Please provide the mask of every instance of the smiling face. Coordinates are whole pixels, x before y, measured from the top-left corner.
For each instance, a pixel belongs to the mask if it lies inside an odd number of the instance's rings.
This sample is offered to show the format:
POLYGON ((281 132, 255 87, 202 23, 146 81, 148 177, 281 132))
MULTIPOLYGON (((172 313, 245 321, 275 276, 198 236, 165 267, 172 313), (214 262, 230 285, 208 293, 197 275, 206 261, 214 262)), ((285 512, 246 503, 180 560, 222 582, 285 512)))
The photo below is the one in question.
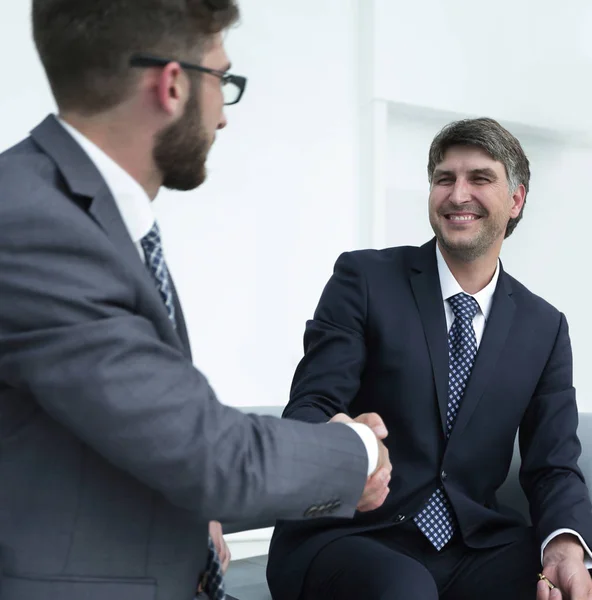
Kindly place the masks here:
POLYGON ((433 174, 429 200, 429 212, 430 222, 441 248, 450 255, 464 261, 472 261, 490 252, 499 254, 509 220, 518 216, 524 202, 525 193, 524 186, 520 185, 514 192, 510 190, 504 164, 495 160, 485 151, 475 146, 453 146, 447 150, 442 161, 436 167, 433 174))

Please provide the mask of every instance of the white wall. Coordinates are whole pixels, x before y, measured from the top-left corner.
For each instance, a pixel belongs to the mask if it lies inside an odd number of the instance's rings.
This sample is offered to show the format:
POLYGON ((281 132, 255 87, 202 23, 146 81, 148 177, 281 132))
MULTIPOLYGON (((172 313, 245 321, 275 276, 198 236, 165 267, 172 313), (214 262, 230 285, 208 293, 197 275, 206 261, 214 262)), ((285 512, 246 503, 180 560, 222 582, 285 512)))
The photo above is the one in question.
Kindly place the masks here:
POLYGON ((375 56, 374 97, 383 99, 462 113, 494 115, 498 119, 582 133, 592 134, 592 36, 592 4, 587 0, 566 0, 560 4, 552 0, 500 0, 487 6, 468 0, 419 0, 404 4, 391 0, 373 0, 375 24, 374 48, 375 56))
MULTIPOLYGON (((227 43, 235 71, 250 78, 243 102, 228 109, 229 126, 220 135, 210 161, 210 180, 198 191, 185 194, 162 193, 154 204, 164 232, 168 260, 184 302, 197 365, 207 374, 223 402, 238 405, 285 404, 293 371, 301 355, 301 335, 339 252, 363 245, 420 243, 431 234, 427 221, 425 167, 428 143, 442 123, 466 115, 490 115, 503 121, 524 140, 533 162, 533 183, 525 218, 503 251, 506 268, 568 314, 574 347, 576 383, 582 409, 592 411, 592 381, 588 381, 589 342, 592 332, 584 289, 587 278, 587 212, 592 190, 586 174, 592 161, 592 69, 592 7, 587 0, 566 0, 560 12, 554 3, 501 0, 494 10, 480 11, 468 0, 420 0, 412 4, 380 0, 284 0, 280 3, 242 0, 243 23, 229 34, 227 43)), ((31 40, 29 21, 30 1, 6 4, 0 22, 0 50, 13 60, 4 61, 0 100, 0 149, 15 143, 54 107, 31 40)))
POLYGON ((560 9, 550 0, 534 3, 529 0, 502 0, 486 10, 467 0, 421 0, 404 6, 389 0, 373 0, 372 71, 369 93, 373 100, 374 122, 379 124, 372 136, 374 158, 369 221, 373 223, 371 243, 378 245, 420 244, 433 235, 427 217, 427 155, 430 142, 443 125, 460 117, 493 116, 509 128, 521 141, 531 161, 532 183, 523 220, 504 246, 502 257, 506 269, 531 289, 567 314, 574 353, 574 376, 580 410, 592 411, 592 380, 589 376, 592 324, 587 293, 590 250, 587 215, 592 182, 587 175, 592 164, 592 56, 592 6, 588 0, 567 0, 560 9))
POLYGON ((242 1, 243 24, 229 33, 228 48, 235 72, 250 77, 242 103, 228 108, 229 127, 219 135, 210 163, 210 179, 198 192, 182 195, 163 192, 156 205, 163 225, 168 256, 185 306, 197 365, 208 375, 222 402, 238 405, 286 404, 295 367, 302 354, 302 336, 306 319, 310 318, 337 255, 357 243, 356 138, 355 74, 354 70, 355 4, 354 0, 293 0, 274 3, 248 0, 242 1))
MULTIPOLYGON (((220 134, 209 163, 210 180, 196 192, 179 194, 163 191, 154 203, 162 228, 168 263, 181 293, 197 365, 209 378, 222 402, 235 405, 285 404, 295 367, 302 354, 302 336, 306 319, 310 317, 338 254, 357 245, 357 139, 355 25, 357 0, 284 0, 272 3, 255 0, 242 0, 243 23, 228 34, 227 45, 235 73, 249 77, 247 92, 240 104, 228 108, 229 127, 220 134)), ((29 22, 30 1, 21 1, 4 5, 0 22, 0 49, 3 56, 16 58, 4 62, 0 103, 0 150, 19 140, 54 107, 31 40, 29 22)))
POLYGON ((19 141, 40 121, 50 112, 56 109, 40 63, 38 60, 32 39, 30 21, 31 0, 22 0, 18 2, 4 2, 0 11, 0 50, 4 58, 0 80, 0 151, 19 141))

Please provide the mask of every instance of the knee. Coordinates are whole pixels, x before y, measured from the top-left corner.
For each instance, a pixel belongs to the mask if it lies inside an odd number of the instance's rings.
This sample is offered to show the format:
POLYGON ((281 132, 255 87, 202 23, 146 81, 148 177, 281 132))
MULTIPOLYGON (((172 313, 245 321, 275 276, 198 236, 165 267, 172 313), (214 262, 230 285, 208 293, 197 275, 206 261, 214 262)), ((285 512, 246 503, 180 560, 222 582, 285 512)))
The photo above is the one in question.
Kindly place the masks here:
POLYGON ((438 588, 430 575, 419 577, 406 577, 400 581, 391 581, 389 585, 376 596, 376 600, 439 600, 438 588))

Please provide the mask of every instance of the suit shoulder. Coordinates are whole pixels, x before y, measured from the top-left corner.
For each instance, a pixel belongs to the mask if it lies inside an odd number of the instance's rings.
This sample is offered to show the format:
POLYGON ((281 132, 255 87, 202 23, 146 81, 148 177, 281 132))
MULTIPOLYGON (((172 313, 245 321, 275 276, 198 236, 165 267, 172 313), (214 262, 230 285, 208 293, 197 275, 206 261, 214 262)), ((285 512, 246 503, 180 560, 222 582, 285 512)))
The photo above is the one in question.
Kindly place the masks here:
POLYGON ((74 197, 70 192, 60 171, 54 161, 39 148, 32 139, 28 138, 0 155, 0 221, 7 226, 0 238, 0 248, 8 247, 23 252, 32 251, 32 240, 36 240, 39 244, 50 244, 54 248, 63 247, 96 248, 100 230, 92 219, 88 218, 87 199, 74 197))
POLYGON ((29 188, 33 182, 43 182, 46 187, 49 182, 56 180, 59 174, 57 167, 51 158, 43 152, 39 148, 31 138, 27 138, 0 154, 0 179, 2 183, 3 193, 29 188))
POLYGON ((31 138, 27 138, 16 145, 0 154, 0 188, 2 192, 0 199, 0 210, 4 215, 15 214, 33 209, 40 212, 46 207, 49 212, 55 211, 56 207, 52 199, 59 200, 60 205, 67 196, 65 192, 65 186, 62 176, 53 160, 39 148, 31 138))
POLYGON ((516 302, 534 316, 560 321, 562 313, 560 310, 542 297, 536 294, 530 290, 523 284, 515 278, 505 272, 506 276, 510 282, 513 296, 516 302))
POLYGON ((31 137, 27 137, 16 144, 0 153, 0 168, 4 174, 8 166, 15 165, 27 165, 32 166, 36 164, 43 164, 55 167, 53 162, 37 145, 31 137))
POLYGON ((361 268, 370 268, 379 267, 386 264, 390 266, 394 263, 406 264, 408 260, 419 248, 414 246, 400 246, 398 247, 392 247, 381 249, 362 249, 345 252, 340 255, 337 262, 350 262, 358 264, 361 268))

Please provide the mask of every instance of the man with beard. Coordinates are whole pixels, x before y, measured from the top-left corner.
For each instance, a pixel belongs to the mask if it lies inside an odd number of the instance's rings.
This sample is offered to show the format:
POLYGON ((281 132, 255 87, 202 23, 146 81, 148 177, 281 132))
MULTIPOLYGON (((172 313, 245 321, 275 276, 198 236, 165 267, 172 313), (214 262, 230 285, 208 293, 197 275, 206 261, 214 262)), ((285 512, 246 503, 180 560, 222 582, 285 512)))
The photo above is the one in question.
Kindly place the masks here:
POLYGON ((429 153, 429 218, 436 238, 422 246, 346 252, 338 260, 305 335, 305 355, 297 369, 285 417, 311 422, 347 421, 371 410, 381 414, 390 433, 386 440, 393 466, 389 497, 381 508, 350 520, 330 519, 313 523, 278 523, 271 546, 268 577, 274 600, 356 600, 360 598, 394 600, 555 599, 583 600, 592 598, 592 586, 588 570, 592 532, 592 513, 587 489, 578 466, 577 409, 572 380, 572 358, 566 317, 506 273, 499 259, 502 243, 521 220, 530 180, 529 163, 518 140, 491 118, 453 122, 435 137, 429 153), (521 482, 529 500, 533 527, 496 504, 496 492, 507 476, 518 430, 522 457, 521 482))
POLYGON ((218 526, 214 526, 221 558, 208 534, 208 522, 256 518, 310 518, 333 514, 345 517, 380 506, 388 492, 390 465, 384 444, 385 429, 378 415, 367 415, 362 424, 314 425, 246 415, 219 403, 203 375, 193 366, 183 315, 166 262, 150 203, 161 187, 190 190, 204 182, 206 157, 217 131, 226 125, 223 106, 239 102, 247 80, 231 74, 221 35, 238 17, 238 8, 232 0, 33 0, 33 29, 36 45, 59 109, 33 130, 30 137, 0 156, 0 299, 0 599, 5 600, 100 600, 190 600, 200 587, 213 600, 225 598, 221 574, 229 559, 218 526))

